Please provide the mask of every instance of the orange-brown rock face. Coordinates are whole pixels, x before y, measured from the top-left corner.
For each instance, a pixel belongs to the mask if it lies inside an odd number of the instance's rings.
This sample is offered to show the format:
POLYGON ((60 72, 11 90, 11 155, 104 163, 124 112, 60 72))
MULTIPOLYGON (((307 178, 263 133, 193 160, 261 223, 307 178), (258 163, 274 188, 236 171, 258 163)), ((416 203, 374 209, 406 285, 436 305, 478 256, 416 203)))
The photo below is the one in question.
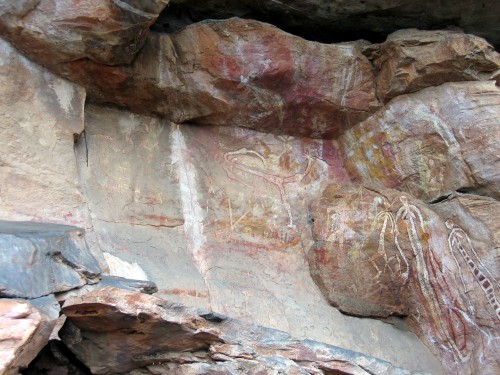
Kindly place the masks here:
POLYGON ((20 369, 27 367, 29 363, 33 360, 46 343, 55 324, 55 319, 44 314, 27 301, 8 299, 0 299, 0 373, 7 375, 16 375, 20 369))
POLYGON ((88 88, 90 95, 99 101, 116 103, 134 111, 158 114, 178 123, 190 123, 245 127, 267 132, 316 137, 332 137, 366 118, 378 108, 370 62, 362 55, 358 44, 330 45, 310 42, 283 32, 272 26, 254 21, 232 19, 224 21, 208 21, 191 26, 173 35, 150 35, 142 52, 130 67, 109 67, 85 60, 54 67, 58 72, 88 88))
POLYGON ((364 316, 368 315, 389 316, 394 314, 408 316, 409 325, 441 356, 446 370, 472 373, 479 367, 484 374, 495 374, 499 364, 495 358, 496 348, 492 343, 499 338, 500 305, 495 256, 491 232, 485 224, 478 222, 457 199, 428 206, 403 193, 392 190, 346 189, 340 186, 332 185, 327 187, 318 201, 313 204, 311 212, 314 218, 313 232, 316 242, 309 254, 311 272, 318 285, 330 302, 346 313, 364 316))
POLYGON ((53 65, 86 58, 104 64, 117 64, 130 63, 136 54, 143 46, 149 26, 154 22, 161 11, 168 4, 168 0, 149 0, 145 1, 129 0, 122 1, 82 0, 61 1, 55 0, 23 0, 14 2, 4 1, 0 2, 0 28, 4 36, 8 38, 21 50, 29 56, 33 56, 41 65, 53 65))
MULTIPOLYGON (((92 259, 92 284, 73 291, 88 278, 69 282, 75 272, 89 273, 80 258, 88 252, 64 247, 62 240, 44 237, 50 251, 37 249, 32 233, 13 231, 23 248, 6 241, 0 254, 0 273, 11 287, 2 294, 14 298, 55 297, 66 304, 62 312, 68 319, 59 337, 64 340, 45 349, 42 356, 60 347, 69 363, 77 356, 73 367, 59 364, 60 370, 89 366, 92 373, 166 374, 170 373, 411 374, 499 374, 499 227, 497 217, 500 195, 500 117, 499 56, 482 38, 453 31, 400 30, 378 45, 364 41, 329 44, 307 41, 266 23, 248 19, 206 20, 164 35, 147 31, 168 1, 113 0, 0 2, 0 34, 9 41, 0 40, 0 218, 65 223, 86 227, 77 230, 80 249, 90 248, 111 275, 135 279, 98 278, 98 264, 92 259), (203 314, 176 304, 186 304, 211 311, 203 314), (136 291, 101 290, 106 284, 136 291), (35 269, 47 281, 36 285, 35 269)), ((374 0, 363 4, 338 0, 334 5, 313 1, 269 2, 276 12, 288 5, 288 16, 303 11, 335 21, 368 10, 372 24, 387 12, 421 9, 413 2, 374 0)), ((27 326, 27 338, 14 348, 30 347, 28 358, 15 348, 9 371, 24 367, 48 339, 31 340, 36 324, 27 326)), ((51 372, 49 356, 28 371, 51 372)), ((19 320, 33 315, 26 308, 19 320)), ((186 14, 173 14, 181 24, 186 14)), ((155 30, 169 29, 157 23, 155 30)))
POLYGON ((493 81, 479 82, 447 83, 435 88, 429 88, 414 94, 401 96, 393 100, 374 116, 343 134, 339 140, 345 157, 348 173, 359 183, 404 190, 423 200, 433 200, 459 189, 478 192, 498 198, 500 189, 500 162, 499 156, 500 122, 500 89, 493 81))
POLYGON ((377 72, 376 77, 377 95, 382 101, 387 101, 399 95, 418 91, 427 87, 440 85, 447 82, 470 81, 489 79, 500 67, 500 56, 484 39, 458 32, 444 31, 424 31, 411 29, 396 32, 388 36, 387 40, 383 44, 369 46, 365 52, 373 62, 377 72))
MULTIPOLYGON (((365 119, 378 108, 371 65, 357 44, 329 45, 306 41, 264 23, 237 19, 222 21, 209 21, 191 26, 173 35, 146 34, 145 30, 155 16, 120 2, 109 4, 96 1, 92 4, 78 2, 78 6, 63 7, 57 2, 47 1, 32 9, 26 5, 15 13, 4 5, 0 23, 8 39, 33 59, 65 77, 86 87, 95 100, 118 104, 134 111, 165 116, 173 122, 246 127, 268 132, 317 137, 330 137, 339 135, 343 130, 365 119), (111 66, 121 63, 130 63, 145 40, 146 44, 130 66, 111 66), (39 35, 36 31, 41 28, 48 33, 39 35), (138 16, 143 23, 134 21, 138 16)), ((158 11, 162 2, 151 2, 150 7, 158 11)))

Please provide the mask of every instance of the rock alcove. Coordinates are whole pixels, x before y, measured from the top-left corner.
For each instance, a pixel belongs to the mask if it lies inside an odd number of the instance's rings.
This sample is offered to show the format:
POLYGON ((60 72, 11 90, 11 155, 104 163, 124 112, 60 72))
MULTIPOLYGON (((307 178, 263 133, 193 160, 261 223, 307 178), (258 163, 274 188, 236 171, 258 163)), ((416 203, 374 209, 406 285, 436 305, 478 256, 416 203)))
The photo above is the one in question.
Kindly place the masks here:
POLYGON ((428 3, 413 1, 170 1, 102 1, 23 0, 18 2, 0 1, 0 220, 0 372, 7 374, 248 374, 497 374, 499 370, 499 269, 500 105, 498 35, 497 1, 428 3))

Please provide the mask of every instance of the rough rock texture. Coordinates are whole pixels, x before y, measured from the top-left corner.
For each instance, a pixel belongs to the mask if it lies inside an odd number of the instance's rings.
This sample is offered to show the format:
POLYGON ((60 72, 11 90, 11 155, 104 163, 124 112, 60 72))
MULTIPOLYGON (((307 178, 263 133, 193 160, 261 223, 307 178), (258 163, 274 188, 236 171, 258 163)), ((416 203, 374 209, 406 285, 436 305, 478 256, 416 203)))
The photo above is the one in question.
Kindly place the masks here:
POLYGON ((168 0, 148 0, 144 1, 132 0, 107 1, 99 0, 73 0, 69 1, 51 0, 23 0, 17 1, 1 0, 0 5, 0 29, 3 35, 13 42, 21 50, 29 56, 37 56, 37 60, 44 65, 52 65, 82 59, 87 59, 109 65, 130 63, 136 54, 143 46, 149 26, 155 21, 158 15, 168 3, 168 0))
POLYGON ((23 220, 50 221, 88 227, 87 219, 88 215, 84 206, 84 200, 80 191, 73 148, 74 135, 83 132, 83 106, 85 99, 85 93, 83 89, 60 78, 26 59, 5 41, 0 40, 0 140, 0 220, 23 220))
MULTIPOLYGON (((21 57, 9 44, 0 41, 0 218, 76 224, 85 228, 91 246, 112 275, 138 280, 110 284, 150 293, 158 283, 158 295, 172 302, 118 289, 91 292, 92 304, 81 295, 110 281, 57 294, 58 301, 66 301, 70 320, 61 334, 71 348, 97 372, 168 373, 277 373, 381 373, 398 370, 372 356, 412 371, 456 374, 499 374, 499 228, 498 224, 500 111, 498 56, 483 39, 455 32, 405 30, 392 35, 386 42, 374 45, 362 41, 332 45, 309 42, 261 22, 237 19, 201 22, 169 35, 147 32, 166 1, 25 1, 0 3, 0 33, 33 60, 84 86, 93 102, 84 109, 85 91, 21 57), (156 318, 174 310, 189 321, 167 323, 156 318), (365 354, 354 354, 295 338, 312 339, 365 354), (210 310, 208 315, 172 305, 174 301, 210 310), (118 356, 125 346, 139 354, 118 356), (101 342, 93 347, 78 334, 101 342), (271 327, 288 333, 265 330, 249 324, 271 327)), ((81 286, 99 272, 84 245, 78 247, 65 236, 9 235, 1 257, 2 274, 4 295, 36 296, 81 286), (87 267, 74 267, 82 253, 87 267), (36 274, 42 274, 41 282, 33 283, 36 274)), ((332 28, 350 25, 352 14, 364 14, 357 31, 370 24, 380 32, 391 19, 418 27, 455 18, 454 23, 470 25, 478 20, 491 32, 500 24, 492 2, 473 2, 465 13, 462 2, 427 2, 375 1, 363 2, 260 2, 258 8, 278 14, 288 7, 291 22, 314 20, 321 29, 325 16, 332 28)), ((61 356, 58 371, 87 371, 57 339, 62 315, 44 355, 61 356)), ((213 1, 193 5, 193 13, 211 8, 213 1)), ((230 1, 218 8, 231 13, 230 1)), ((252 7, 249 1, 238 2, 240 8, 252 7)))
MULTIPOLYGON (((38 353, 45 345, 56 322, 57 313, 55 317, 51 314, 47 315, 40 311, 27 301, 10 299, 0 299, 0 373, 4 375, 17 375, 19 370, 28 366, 38 353)), ((41 305, 49 303, 50 297, 44 297, 43 301, 37 300, 41 305)))
POLYGON ((79 228, 54 224, 47 224, 24 222, 12 222, 0 221, 0 297, 12 297, 35 298, 57 292, 65 291, 97 281, 101 270, 98 263, 89 250, 83 236, 83 231, 79 228))
MULTIPOLYGON (((134 29, 120 27, 112 33, 104 32, 88 35, 89 44, 103 47, 88 51, 79 45, 87 40, 81 36, 70 38, 71 32, 96 29, 89 27, 96 15, 87 15, 87 3, 72 7, 63 6, 54 0, 48 9, 36 8, 12 14, 4 11, 9 16, 4 23, 4 35, 31 58, 87 88, 90 96, 96 100, 115 103, 137 112, 162 115, 177 123, 188 122, 202 124, 242 126, 269 132, 318 137, 338 135, 342 130, 366 118, 380 106, 375 95, 371 65, 363 55, 358 44, 330 45, 309 42, 284 32, 270 25, 254 21, 235 19, 223 21, 209 21, 191 26, 173 35, 149 34, 144 47, 130 66, 112 66, 115 62, 109 55, 108 46, 130 47, 123 41, 116 42, 114 33, 125 39, 134 29), (76 39, 77 47, 59 43, 46 44, 44 38, 37 33, 30 33, 31 19, 35 22, 40 11, 46 21, 58 26, 49 42, 76 39), (73 22, 59 22, 59 17, 75 17, 73 22), (60 54, 73 53, 70 57, 56 58, 60 54)), ((103 7, 108 3, 95 0, 103 7)), ((110 8, 124 2, 113 2, 110 8)), ((140 32, 140 38, 144 39, 147 34, 140 32)), ((103 14, 102 19, 110 19, 103 14)))
POLYGON ((344 316, 328 306, 310 276, 305 255, 312 243, 307 203, 320 193, 327 180, 332 179, 348 183, 349 179, 342 167, 339 152, 330 141, 305 139, 261 133, 245 129, 221 127, 185 127, 163 122, 155 118, 89 105, 86 109, 87 148, 83 137, 79 142, 77 152, 83 188, 89 203, 100 248, 131 264, 139 264, 147 278, 156 282, 161 296, 168 299, 201 307, 249 322, 290 332, 294 337, 308 338, 359 351, 407 368, 439 373, 439 366, 410 332, 402 332, 389 324, 344 316), (412 355, 399 351, 398 347, 413 347, 412 355), (377 345, 378 340, 384 340, 385 346, 377 345))
POLYGON ((80 296, 92 291, 109 287, 146 294, 155 294, 158 290, 156 284, 150 281, 128 279, 120 277, 106 275, 102 275, 98 283, 92 284, 88 284, 76 289, 74 289, 64 292, 57 293, 56 298, 62 304, 66 299, 80 296))
POLYGON ((245 374, 252 373, 270 374, 280 370, 288 374, 325 373, 360 374, 411 374, 407 371, 396 367, 388 363, 350 351, 306 340, 302 341, 293 340, 286 333, 245 323, 219 315, 188 308, 178 304, 172 304, 152 296, 108 288, 66 301, 62 308, 68 319, 61 335, 63 340, 83 363, 95 374, 108 374, 121 373, 137 368, 152 365, 152 373, 161 374, 172 373, 171 361, 174 367, 186 362, 191 362, 203 373, 212 373, 217 367, 225 373, 245 374), (96 346, 103 350, 94 351, 96 346))
POLYGON ((367 47, 365 53, 373 63, 377 72, 376 77, 377 95, 382 101, 387 101, 398 95, 414 92, 430 86, 437 86, 447 82, 470 81, 489 79, 500 69, 500 56, 484 39, 458 32, 446 31, 424 31, 412 29, 395 32, 390 35, 384 43, 367 47))
POLYGON ((91 97, 98 101, 115 103, 141 113, 159 114, 175 122, 248 127, 262 131, 316 137, 337 135, 344 129, 366 118, 380 106, 375 96, 371 66, 363 55, 359 44, 328 45, 310 42, 283 32, 273 26, 254 21, 231 19, 224 21, 208 21, 188 27, 173 35, 150 35, 144 48, 130 67, 111 67, 84 60, 51 67, 69 79, 78 82, 87 88, 91 97))
POLYGON ((466 194, 456 194, 451 198, 455 198, 464 206, 468 209, 470 213, 488 227, 492 234, 493 238, 495 252, 497 260, 494 264, 499 268, 498 258, 500 258, 500 222, 496 216, 496 212, 500 212, 500 201, 488 197, 466 194))
POLYGON ((428 88, 411 95, 403 95, 393 100, 374 116, 343 134, 339 140, 346 163, 346 169, 356 182, 381 187, 394 188, 408 192, 414 196, 426 200, 433 200, 459 189, 485 194, 496 198, 500 198, 500 142, 500 89, 493 81, 479 82, 447 83, 435 88, 428 88))
POLYGON ((172 8, 163 13, 155 29, 170 31, 179 26, 207 18, 226 18, 234 16, 253 18, 275 23, 284 29, 303 36, 307 39, 322 40, 330 42, 358 39, 379 39, 399 29, 408 28, 435 29, 450 26, 460 27, 467 32, 478 35, 487 39, 496 46, 500 46, 500 27, 498 23, 500 11, 500 4, 495 0, 472 1, 468 0, 442 0, 438 2, 432 2, 416 0, 368 0, 362 1, 340 0, 333 1, 315 0, 292 0, 270 1, 246 0, 209 0, 201 2, 194 0, 171 0, 172 8))
POLYGON ((314 220, 313 231, 316 243, 309 255, 311 272, 317 283, 332 304, 347 313, 364 316, 371 315, 388 316, 393 314, 408 316, 408 324, 437 350, 441 350, 445 368, 462 372, 480 367, 483 374, 494 374, 499 366, 494 343, 499 337, 500 308, 497 279, 498 271, 495 261, 498 255, 491 251, 493 247, 492 236, 487 227, 476 219, 456 200, 439 203, 430 207, 400 192, 392 190, 349 189, 336 185, 330 185, 310 208, 314 220))

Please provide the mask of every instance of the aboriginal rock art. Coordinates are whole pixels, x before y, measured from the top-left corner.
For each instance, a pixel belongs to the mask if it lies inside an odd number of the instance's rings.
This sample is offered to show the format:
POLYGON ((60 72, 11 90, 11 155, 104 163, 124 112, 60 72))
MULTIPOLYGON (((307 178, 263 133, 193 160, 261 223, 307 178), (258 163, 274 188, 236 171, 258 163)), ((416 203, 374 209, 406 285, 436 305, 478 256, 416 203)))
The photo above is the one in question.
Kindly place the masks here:
MULTIPOLYGON (((448 284, 441 265, 428 244, 429 234, 426 228, 423 216, 419 209, 414 205, 410 204, 406 196, 401 196, 400 200, 402 204, 396 215, 395 220, 397 224, 401 222, 406 229, 406 235, 405 240, 409 240, 410 248, 415 260, 415 273, 418 283, 420 296, 425 310, 431 319, 431 323, 448 347, 452 349, 455 359, 464 362, 469 359, 470 355, 467 339, 467 328, 466 324, 467 316, 465 309, 461 304, 458 297, 454 295, 448 284)), ((397 233, 395 241, 401 255, 405 253, 401 247, 403 233, 397 233)), ((409 269, 402 275, 409 278, 409 269)))
POLYGON ((287 198, 285 187, 288 184, 301 182, 310 172, 315 158, 307 153, 305 156, 307 163, 302 173, 295 173, 291 175, 281 176, 271 169, 271 159, 275 159, 279 160, 286 152, 290 151, 289 146, 285 144, 283 152, 278 155, 271 156, 267 158, 260 153, 254 150, 246 148, 242 148, 237 150, 224 153, 224 159, 227 163, 231 172, 235 169, 241 172, 255 176, 275 186, 279 192, 281 202, 287 213, 289 222, 288 223, 288 228, 294 228, 291 206, 287 198), (240 160, 242 157, 250 157, 256 161, 251 163, 240 160))
POLYGON ((456 254, 458 252, 467 265, 468 268, 484 293, 489 304, 493 310, 496 317, 500 321, 500 304, 495 293, 495 289, 498 285, 498 283, 483 263, 475 250, 469 237, 465 231, 463 230, 450 219, 448 219, 445 224, 450 231, 448 239, 448 245, 459 270, 459 275, 464 287, 464 291, 467 292, 463 272, 456 254))
POLYGON ((337 207, 328 207, 327 210, 327 232, 328 234, 327 241, 332 242, 337 242, 339 246, 338 248, 339 260, 343 259, 345 245, 348 239, 356 233, 350 228, 349 221, 352 215, 352 211, 344 208, 339 210, 337 207))
MULTIPOLYGON (((378 280, 382 273, 388 269, 393 274, 399 272, 403 277, 405 282, 407 279, 409 267, 408 262, 401 249, 398 245, 397 248, 401 257, 395 255, 389 256, 385 246, 387 233, 391 234, 396 241, 398 231, 395 219, 393 214, 390 210, 390 206, 388 202, 384 200, 382 204, 384 209, 376 214, 372 227, 375 229, 380 229, 377 252, 373 256, 368 259, 377 272, 377 273, 373 279, 378 280), (401 258, 405 265, 405 272, 402 272, 402 269, 401 258), (381 269, 379 264, 381 258, 383 262, 383 269, 381 269), (396 269, 390 265, 395 262, 397 263, 397 269, 396 269)), ((375 204, 379 198, 375 198, 375 204)))

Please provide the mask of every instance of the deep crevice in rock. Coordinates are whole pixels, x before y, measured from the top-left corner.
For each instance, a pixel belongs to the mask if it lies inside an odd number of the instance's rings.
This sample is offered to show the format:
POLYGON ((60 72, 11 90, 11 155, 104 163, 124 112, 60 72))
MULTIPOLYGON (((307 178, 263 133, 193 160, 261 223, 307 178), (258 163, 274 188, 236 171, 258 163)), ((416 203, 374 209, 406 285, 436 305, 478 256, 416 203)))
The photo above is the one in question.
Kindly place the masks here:
POLYGON ((366 4, 362 1, 358 4, 342 3, 333 5, 299 1, 297 6, 278 1, 264 2, 253 0, 238 1, 228 0, 221 2, 206 1, 201 3, 188 0, 171 1, 168 7, 162 12, 151 30, 162 33, 173 33, 188 25, 206 20, 220 20, 236 17, 269 23, 287 32, 301 37, 307 40, 325 43, 336 43, 360 40, 366 40, 372 43, 382 43, 388 35, 400 29, 415 28, 426 30, 459 29, 486 38, 498 51, 500 42, 493 34, 489 35, 487 25, 496 20, 483 9, 489 9, 500 8, 493 0, 483 1, 481 8, 478 4, 470 10, 470 4, 440 4, 436 7, 424 2, 410 1, 406 4, 390 7, 386 4, 366 4), (470 13, 467 18, 462 15, 465 8, 470 13))
POLYGON ((286 22, 282 15, 278 14, 272 14, 263 12, 249 8, 233 9, 217 12, 196 10, 189 7, 176 4, 170 4, 159 17, 155 24, 152 25, 151 30, 160 33, 174 33, 189 25, 207 20, 224 20, 232 17, 236 17, 255 20, 271 24, 291 34, 299 36, 307 40, 325 43, 337 43, 349 41, 354 41, 362 39, 367 40, 373 43, 380 43, 384 41, 389 33, 384 33, 367 30, 333 30, 329 27, 325 25, 316 25, 306 24, 296 16, 290 16, 291 22, 286 22))
POLYGON ((441 196, 434 199, 430 201, 429 200, 429 204, 436 204, 444 201, 448 199, 452 194, 448 194, 441 196))
POLYGON ((77 359, 75 355, 60 341, 52 340, 47 345, 30 364, 26 369, 21 372, 22 375, 35 375, 46 374, 63 373, 67 370, 67 374, 76 375, 92 375, 90 369, 77 359))

